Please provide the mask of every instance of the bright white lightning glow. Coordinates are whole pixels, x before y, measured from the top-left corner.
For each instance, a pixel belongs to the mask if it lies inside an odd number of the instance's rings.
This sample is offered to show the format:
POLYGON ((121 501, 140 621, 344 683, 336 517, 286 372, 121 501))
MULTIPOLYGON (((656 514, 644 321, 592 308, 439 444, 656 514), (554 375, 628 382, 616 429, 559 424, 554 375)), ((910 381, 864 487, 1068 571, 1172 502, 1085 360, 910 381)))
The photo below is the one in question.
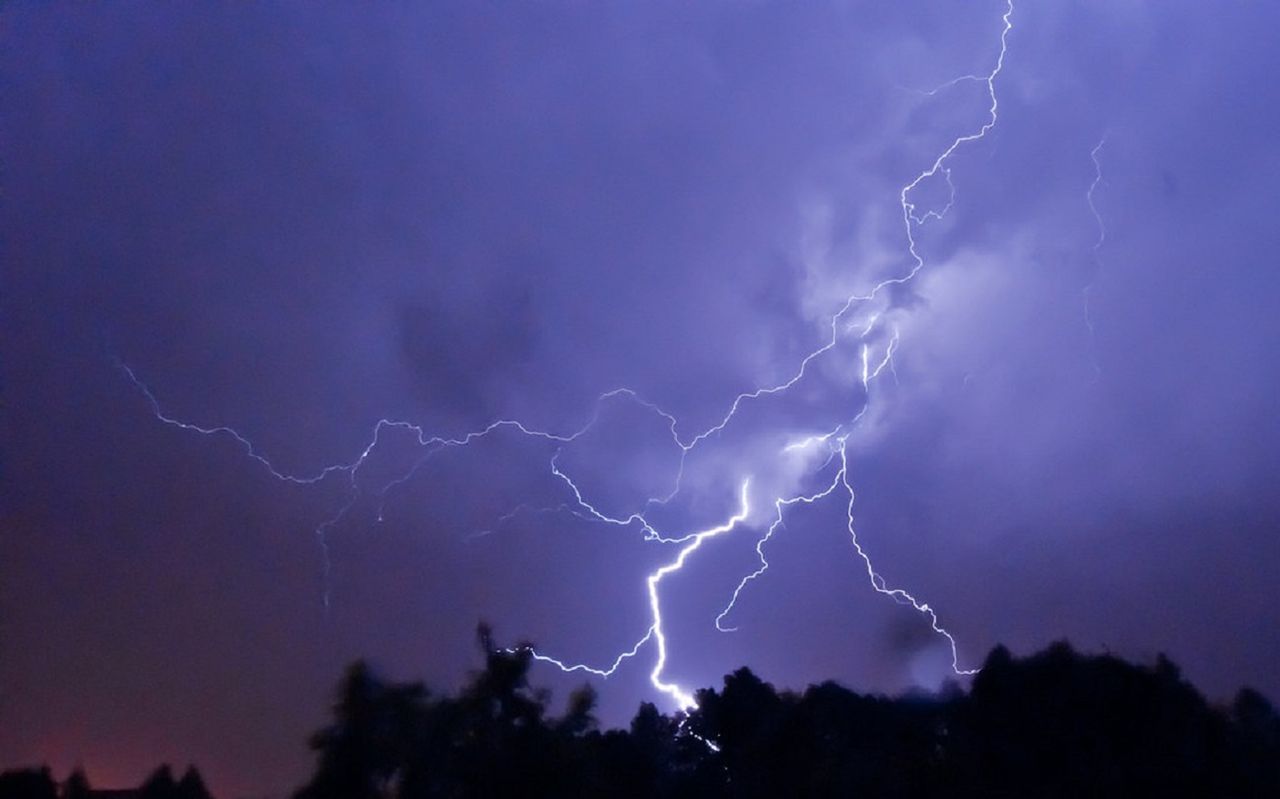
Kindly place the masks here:
MULTIPOLYGON (((614 389, 598 396, 591 419, 573 433, 553 433, 533 428, 518 420, 501 419, 457 438, 429 436, 419 424, 383 418, 374 424, 369 442, 353 461, 327 466, 313 474, 297 476, 278 469, 246 437, 230 426, 199 426, 165 415, 156 397, 127 364, 118 365, 146 398, 156 419, 170 426, 207 436, 229 435, 276 479, 300 485, 314 485, 335 474, 345 474, 350 488, 346 503, 315 530, 325 559, 325 605, 329 604, 326 532, 346 516, 361 496, 357 476, 386 431, 410 432, 426 452, 411 467, 379 490, 378 520, 389 491, 408 482, 427 458, 448 449, 467 446, 494 433, 507 432, 562 447, 575 441, 598 423, 603 403, 619 399, 633 402, 663 419, 681 456, 670 493, 648 499, 645 508, 668 503, 679 494, 687 457, 696 447, 721 433, 734 419, 744 403, 784 393, 804 379, 812 362, 835 350, 844 333, 856 331, 855 323, 844 319, 854 309, 873 302, 890 287, 910 283, 925 266, 915 235, 921 226, 943 218, 953 207, 956 189, 948 162, 960 148, 984 138, 997 123, 999 104, 994 85, 1004 66, 1014 10, 1013 0, 1006 0, 999 54, 991 71, 985 75, 963 75, 926 94, 930 96, 962 81, 984 82, 990 102, 987 119, 978 130, 959 136, 933 160, 930 166, 900 188, 899 199, 910 266, 904 275, 880 281, 866 293, 850 295, 830 318, 829 333, 821 345, 803 357, 788 380, 737 394, 717 423, 691 436, 681 436, 677 418, 628 388, 614 389), (920 212, 910 197, 920 184, 940 173, 950 192, 944 207, 920 212)), ((737 628, 722 626, 745 588, 769 569, 763 548, 783 525, 784 511, 793 505, 817 503, 842 490, 848 497, 846 509, 850 539, 874 590, 928 617, 932 630, 949 641, 952 670, 961 675, 974 673, 960 667, 956 640, 941 626, 933 608, 902 589, 889 587, 859 542, 853 523, 854 491, 850 481, 847 442, 870 405, 871 385, 887 368, 895 378, 894 355, 900 339, 896 327, 881 357, 873 362, 868 338, 882 316, 877 310, 859 331, 860 382, 866 399, 851 420, 824 434, 813 435, 783 447, 782 455, 826 443, 831 454, 817 470, 820 474, 838 457, 840 469, 820 493, 774 498, 775 518, 755 547, 761 565, 741 580, 723 611, 715 619, 715 627, 726 632, 737 628)), ((683 535, 663 535, 639 512, 612 518, 587 499, 572 478, 558 466, 559 448, 550 458, 551 473, 567 486, 573 501, 549 508, 518 507, 497 520, 499 525, 523 509, 542 512, 563 510, 597 522, 637 530, 656 545, 680 545, 678 555, 646 578, 651 624, 634 645, 603 668, 567 663, 535 650, 532 657, 567 672, 583 672, 607 678, 652 640, 657 647, 649 682, 684 710, 694 706, 693 695, 678 685, 662 680, 669 655, 658 588, 665 577, 679 571, 706 540, 728 532, 746 520, 750 509, 748 497, 749 479, 741 482, 740 511, 719 526, 683 535)), ((1087 196, 1100 226, 1099 248, 1106 233, 1092 199, 1101 176, 1098 155, 1102 142, 1092 151, 1098 175, 1087 196)))
POLYGON ((739 511, 722 524, 708 529, 692 533, 675 540, 687 542, 672 561, 660 567, 646 578, 651 624, 644 636, 637 641, 631 649, 621 654, 605 669, 582 664, 570 664, 531 649, 531 654, 537 660, 555 665, 566 673, 581 671, 604 677, 611 676, 625 660, 635 655, 651 638, 656 642, 657 652, 655 664, 650 674, 650 682, 659 691, 673 698, 680 709, 688 709, 696 706, 693 696, 679 685, 663 681, 662 676, 667 659, 667 643, 658 588, 664 578, 682 569, 686 561, 706 540, 728 532, 747 519, 750 513, 749 489, 750 477, 741 483, 739 511))
POLYGON ((652 629, 657 643, 657 655, 656 662, 650 674, 650 680, 654 687, 675 699, 681 709, 688 709, 696 706, 693 696, 675 684, 663 682, 662 674, 667 658, 666 636, 663 629, 658 586, 667 575, 680 570, 688 557, 700 547, 704 541, 728 531, 746 519, 750 510, 748 493, 750 478, 743 481, 741 489, 741 506, 739 512, 723 524, 695 534, 690 542, 681 549, 676 559, 649 575, 646 581, 652 617, 654 621, 652 629))

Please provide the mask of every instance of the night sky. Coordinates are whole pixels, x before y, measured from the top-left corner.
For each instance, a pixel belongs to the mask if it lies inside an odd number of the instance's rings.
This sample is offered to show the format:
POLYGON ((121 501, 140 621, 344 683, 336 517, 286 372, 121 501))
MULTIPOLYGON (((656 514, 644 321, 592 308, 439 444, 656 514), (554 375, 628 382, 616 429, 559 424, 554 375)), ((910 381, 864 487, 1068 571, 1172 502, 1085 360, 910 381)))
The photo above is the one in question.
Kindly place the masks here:
MULTIPOLYGON (((84 765, 95 784, 133 784, 161 760, 198 764, 219 796, 282 795, 306 776, 305 735, 322 723, 343 665, 363 655, 390 675, 452 688, 479 662, 474 625, 487 618, 506 644, 528 639, 548 656, 605 669, 653 625, 645 577, 703 541, 659 586, 667 657, 662 679, 692 690, 744 664, 782 687, 834 678, 860 690, 936 689, 953 674, 950 643, 921 611, 874 590, 905 589, 955 639, 960 670, 974 668, 997 642, 1025 654, 1064 636, 1080 648, 1147 660, 1164 651, 1213 699, 1248 683, 1280 699, 1280 491, 1278 191, 1280 184, 1280 14, 1269 3, 1105 0, 1016 4, 1000 71, 1003 2, 278 4, 9 2, 0 13, 0 310, 0 764, 84 765), (785 499, 827 493, 788 505, 762 552, 770 565, 722 616, 785 499), (664 543, 729 521, 749 478, 747 519, 716 537, 664 543)), ((659 653, 652 637, 606 681, 539 663, 533 678, 558 692, 591 678, 605 723, 623 724, 641 699, 677 707, 649 681, 659 653)))

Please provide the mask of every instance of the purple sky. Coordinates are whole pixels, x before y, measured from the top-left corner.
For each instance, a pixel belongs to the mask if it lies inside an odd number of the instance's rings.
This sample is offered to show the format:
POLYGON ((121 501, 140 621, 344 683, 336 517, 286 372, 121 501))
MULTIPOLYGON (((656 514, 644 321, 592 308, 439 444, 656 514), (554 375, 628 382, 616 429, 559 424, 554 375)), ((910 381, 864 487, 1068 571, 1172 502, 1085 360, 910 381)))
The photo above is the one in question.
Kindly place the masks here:
MULTIPOLYGON (((669 680, 691 689, 743 664, 785 687, 833 677, 864 691, 936 687, 951 671, 949 644, 920 612, 876 593, 847 530, 845 486, 812 505, 790 507, 764 551, 771 568, 746 587, 719 632, 714 623, 755 559, 778 498, 818 493, 840 478, 837 437, 786 453, 786 445, 840 428, 857 540, 886 582, 934 608, 969 669, 998 641, 1024 653, 1059 638, 1138 659, 1166 651, 1213 698, 1248 683, 1279 697, 1280 436, 1275 197, 1280 180, 1277 12, 1264 4, 1181 2, 1026 3, 1015 8, 991 131, 961 146, 908 196, 918 215, 947 211, 909 228, 925 268, 837 318, 837 338, 788 389, 741 402, 729 423, 686 453, 679 494, 663 505, 681 464, 669 419, 629 395, 596 400, 622 386, 672 415, 680 442, 718 425, 739 395, 790 381, 848 299, 913 270, 900 193, 954 142, 990 121, 986 81, 1000 54, 1003 3, 898 3, 154 4, 7 4, 0 13, 3 289, 0 293, 0 763, 84 764, 97 783, 131 783, 161 759, 200 764, 221 796, 283 794, 306 774, 305 734, 322 722, 342 665, 364 655, 392 674, 452 687, 474 666, 477 619, 561 659, 604 667, 652 625, 644 578, 680 553, 630 526, 591 521, 551 461, 603 515, 639 513, 667 536, 721 525, 737 508, 739 483, 751 477, 749 518, 701 547, 660 584, 669 680), (422 447, 407 429, 385 429, 360 467, 307 486, 280 480, 232 437, 165 425, 116 359, 147 385, 167 417, 206 428, 232 426, 280 473, 306 476, 359 457, 380 418, 410 421, 430 436, 458 437, 504 418, 564 437, 597 422, 566 445, 501 428, 465 447, 422 447), (892 366, 862 385, 862 352, 873 370, 893 345, 892 366)), ((605 721, 620 724, 643 698, 674 706, 648 682, 657 655, 653 640, 598 687, 605 721)), ((534 675, 559 693, 582 680, 544 665, 534 675)))

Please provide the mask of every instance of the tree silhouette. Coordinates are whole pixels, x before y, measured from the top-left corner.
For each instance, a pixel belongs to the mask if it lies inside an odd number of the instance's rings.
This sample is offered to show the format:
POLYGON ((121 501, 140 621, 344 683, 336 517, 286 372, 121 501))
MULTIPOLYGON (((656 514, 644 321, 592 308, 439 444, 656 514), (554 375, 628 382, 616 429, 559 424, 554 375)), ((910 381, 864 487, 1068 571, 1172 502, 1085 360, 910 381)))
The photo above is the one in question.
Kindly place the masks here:
POLYGON ((389 686, 375 676, 366 662, 358 661, 349 667, 340 685, 338 699, 333 708, 335 722, 313 735, 310 744, 319 755, 318 767, 312 781, 296 795, 301 799, 377 799, 386 795, 407 748, 416 744, 413 726, 421 714, 418 706, 425 700, 426 692, 422 685, 389 686))
POLYGON ((147 778, 139 789, 140 799, 176 799, 177 784, 173 776, 171 768, 168 764, 164 764, 159 767, 147 778))
MULTIPOLYGON (((349 666, 338 685, 331 722, 310 737, 316 768, 295 799, 450 799, 466 797, 580 797, 701 799, 783 797, 1003 798, 1114 797, 1280 797, 1280 715, 1264 695, 1243 688, 1228 706, 1211 706, 1163 655, 1149 665, 1134 665, 1109 655, 1082 656, 1063 641, 1024 659, 996 646, 967 692, 952 683, 937 695, 915 694, 895 698, 860 694, 830 681, 799 691, 779 691, 745 667, 726 676, 721 687, 698 690, 696 709, 669 715, 642 703, 627 729, 598 730, 594 692, 587 686, 571 692, 562 715, 549 713, 549 695, 530 685, 531 647, 499 647, 487 625, 476 630, 483 664, 454 695, 430 693, 420 682, 388 682, 361 660, 349 666)), ((132 796, 147 799, 212 799, 198 771, 190 766, 177 781, 168 765, 159 767, 132 796)), ((0 775, 0 799, 60 799, 48 768, 11 770, 0 775)), ((61 799, 95 799, 86 776, 78 769, 62 785, 61 799)))
POLYGON ((197 769, 193 766, 188 766, 182 777, 177 782, 175 795, 176 799, 212 799, 202 777, 197 769))
POLYGON ((589 771, 583 746, 574 745, 595 729, 593 690, 584 687, 571 695, 567 712, 558 719, 547 718, 547 695, 531 688, 527 677, 533 658, 526 644, 507 650, 495 646, 490 628, 481 624, 477 637, 485 663, 456 697, 431 697, 420 684, 391 685, 376 677, 364 662, 355 663, 344 677, 334 709, 335 722, 314 735, 310 745, 318 754, 317 769, 311 781, 294 795, 299 799, 369 799, 475 795, 563 795, 579 787, 589 771))
POLYGON ((78 767, 68 776, 62 787, 61 799, 92 799, 91 786, 83 769, 78 767))
POLYGON ((48 768, 11 770, 0 775, 0 799, 98 799, 102 797, 124 797, 146 799, 213 799, 197 769, 190 765, 180 780, 175 781, 170 766, 162 765, 149 775, 140 787, 132 791, 94 791, 83 769, 78 767, 70 773, 59 790, 48 768))
POLYGON ((0 773, 0 799, 57 799, 57 788, 48 767, 32 768, 13 769, 0 773))
POLYGON ((335 710, 336 722, 312 739, 319 755, 316 775, 297 797, 468 797, 473 796, 754 797, 1227 797, 1280 796, 1280 720, 1271 704, 1257 691, 1243 690, 1229 708, 1212 708, 1166 657, 1139 667, 1109 656, 1082 656, 1063 642, 1021 660, 1002 647, 992 650, 968 694, 952 683, 940 694, 891 698, 861 695, 830 681, 799 692, 780 692, 746 668, 726 676, 722 688, 697 691, 697 708, 686 714, 664 715, 652 704, 642 704, 627 730, 596 730, 593 692, 584 688, 571 694, 565 715, 549 717, 547 696, 529 686, 530 649, 523 645, 503 650, 483 624, 477 634, 485 662, 456 696, 429 696, 421 686, 383 684, 360 663, 347 673, 335 710))

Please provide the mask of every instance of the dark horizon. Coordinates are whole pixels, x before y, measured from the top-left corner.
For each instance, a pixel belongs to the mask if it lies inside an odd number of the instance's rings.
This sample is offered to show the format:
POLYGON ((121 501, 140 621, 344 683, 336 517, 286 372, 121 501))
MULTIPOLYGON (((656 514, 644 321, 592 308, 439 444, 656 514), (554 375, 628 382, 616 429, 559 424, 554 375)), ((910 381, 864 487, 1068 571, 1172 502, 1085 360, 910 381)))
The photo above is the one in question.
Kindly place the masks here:
POLYGON ((976 667, 998 641, 1025 655, 1057 640, 1144 663, 1165 652, 1206 695, 1225 699, 1242 683, 1279 697, 1280 419, 1273 407, 1280 374, 1276 124, 1279 10, 1241 2, 895 3, 410 4, 16 3, 0 7, 0 544, 0 763, 82 764, 105 781, 131 783, 162 761, 197 762, 217 797, 286 793, 311 766, 297 742, 321 724, 333 677, 358 656, 386 665, 389 678, 462 685, 476 618, 540 647, 531 678, 562 696, 586 679, 598 690, 600 719, 622 725, 642 700, 671 711, 740 666, 784 690, 833 679, 875 694, 934 689, 976 667))

